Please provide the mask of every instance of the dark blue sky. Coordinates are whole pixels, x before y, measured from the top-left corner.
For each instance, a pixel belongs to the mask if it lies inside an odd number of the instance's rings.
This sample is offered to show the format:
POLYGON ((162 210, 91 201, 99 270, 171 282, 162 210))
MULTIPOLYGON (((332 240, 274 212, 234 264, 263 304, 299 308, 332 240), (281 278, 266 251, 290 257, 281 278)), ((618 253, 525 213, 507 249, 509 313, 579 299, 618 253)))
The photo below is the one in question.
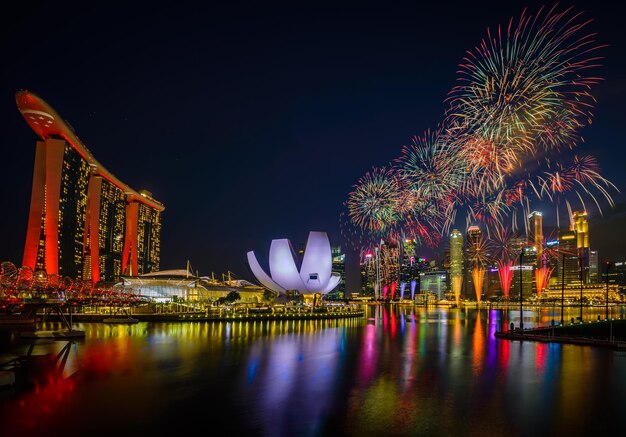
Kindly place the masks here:
MULTIPOLYGON (((21 262, 28 210, 36 138, 15 107, 14 92, 25 88, 38 94, 61 114, 104 166, 135 189, 146 188, 167 207, 163 217, 162 269, 184 267, 187 259, 203 274, 230 271, 250 279, 245 263, 245 251, 254 250, 264 255, 272 238, 289 238, 296 246, 305 240, 309 230, 327 230, 332 244, 342 244, 338 216, 352 185, 367 171, 395 159, 411 137, 441 122, 446 94, 455 84, 457 66, 466 51, 474 48, 486 34, 486 30, 519 15, 525 5, 533 13, 542 2, 443 2, 276 3, 236 2, 199 6, 178 2, 132 5, 42 2, 18 5, 0 17, 0 114, 5 125, 0 176, 0 259, 21 262)), ((605 58, 598 72, 605 80, 592 91, 598 100, 593 124, 582 131, 586 142, 580 149, 596 155, 605 175, 621 188, 626 186, 624 167, 624 104, 626 96, 626 36, 622 12, 608 1, 561 2, 562 9, 572 5, 594 21, 587 30, 598 33, 598 41, 609 44, 601 53, 605 58)), ((591 240, 603 256, 626 256, 620 212, 608 220, 591 240), (618 235, 606 238, 612 225, 618 235)))

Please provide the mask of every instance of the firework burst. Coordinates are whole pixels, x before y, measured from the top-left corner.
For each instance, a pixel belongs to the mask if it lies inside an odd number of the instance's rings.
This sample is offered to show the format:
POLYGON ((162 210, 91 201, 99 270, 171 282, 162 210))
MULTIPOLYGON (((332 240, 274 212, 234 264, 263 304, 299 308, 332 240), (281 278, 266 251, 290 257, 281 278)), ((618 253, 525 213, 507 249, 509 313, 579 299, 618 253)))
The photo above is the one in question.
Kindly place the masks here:
POLYGON ((393 171, 383 168, 375 168, 360 179, 348 197, 347 206, 350 219, 360 228, 375 234, 383 234, 395 226, 398 221, 399 189, 398 180, 393 171))
MULTIPOLYGON (((443 121, 435 130, 428 130, 401 148, 401 154, 390 169, 376 169, 362 177, 349 196, 346 217, 359 232, 394 241, 409 237, 424 245, 437 246, 453 226, 461 210, 467 225, 480 225, 486 236, 484 244, 507 228, 528 234, 527 216, 537 202, 550 202, 556 207, 557 227, 564 209, 569 221, 574 209, 594 207, 601 213, 603 205, 615 206, 611 195, 619 190, 601 174, 596 159, 591 156, 577 156, 574 152, 581 140, 580 130, 591 123, 594 100, 590 89, 602 79, 592 74, 601 59, 597 54, 602 47, 588 30, 590 22, 572 8, 559 12, 556 7, 541 8, 533 15, 523 11, 520 17, 493 31, 488 28, 486 38, 465 56, 459 67, 459 79, 446 98, 447 107, 443 121)), ((504 263, 514 259, 509 255, 496 257, 504 263)))
POLYGON ((591 68, 598 65, 599 57, 594 53, 603 46, 597 44, 593 34, 583 33, 589 21, 581 21, 581 15, 569 8, 563 12, 556 12, 555 7, 545 12, 542 7, 535 16, 529 15, 524 11, 516 23, 512 18, 506 28, 499 27, 494 34, 488 28, 488 36, 474 50, 468 53, 459 67, 459 84, 453 88, 448 99, 450 104, 449 116, 459 119, 459 124, 469 131, 486 140, 495 142, 509 153, 534 153, 538 144, 558 149, 563 146, 561 138, 571 138, 571 131, 585 125, 591 118, 591 109, 596 101, 589 91, 591 86, 599 82, 599 78, 587 75, 591 68))

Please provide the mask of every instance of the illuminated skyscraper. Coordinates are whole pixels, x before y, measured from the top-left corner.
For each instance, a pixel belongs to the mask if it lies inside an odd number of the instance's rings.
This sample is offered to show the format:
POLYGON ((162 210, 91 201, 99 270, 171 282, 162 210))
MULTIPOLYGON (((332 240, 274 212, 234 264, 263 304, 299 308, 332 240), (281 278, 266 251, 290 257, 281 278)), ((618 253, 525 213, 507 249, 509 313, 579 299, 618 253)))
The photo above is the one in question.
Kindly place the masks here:
POLYGON ((530 234, 530 239, 531 243, 535 248, 536 262, 536 266, 539 268, 545 265, 545 261, 543 258, 543 236, 542 213, 537 211, 534 211, 528 215, 529 222, 531 235, 530 234))
POLYGON ((560 230, 558 241, 559 241, 558 248, 559 253, 558 262, 558 279, 559 283, 564 282, 566 286, 572 283, 579 281, 579 273, 577 252, 576 245, 576 233, 572 230, 560 230))
POLYGON ((450 280, 449 282, 451 290, 454 294, 457 301, 459 300, 463 281, 463 266, 464 262, 463 249, 463 236, 459 230, 454 229, 450 236, 450 265, 449 272, 450 280))
POLYGON ((450 277, 463 277, 463 236, 459 230, 454 229, 450 236, 450 277))
POLYGON ((368 252, 361 258, 360 263, 361 292, 363 295, 374 296, 375 292, 376 274, 376 260, 374 252, 368 252))
POLYGON ((346 254, 342 250, 341 246, 337 245, 338 246, 331 246, 332 262, 332 270, 340 274, 341 278, 339 283, 335 289, 338 295, 343 298, 348 298, 351 296, 346 295, 345 278, 345 260, 346 254))
POLYGON ((601 282, 600 279, 600 275, 598 255, 598 250, 589 250, 589 267, 588 282, 593 284, 601 282))
POLYGON ((23 265, 36 269, 45 269, 48 274, 56 274, 95 282, 116 280, 121 274, 136 275, 159 270, 161 221, 159 216, 165 207, 146 192, 136 192, 107 171, 93 156, 67 123, 44 101, 33 93, 21 91, 16 94, 17 106, 28 124, 40 138, 36 145, 31 201, 23 260, 23 265))
MULTIPOLYGON (((574 224, 574 230, 576 237, 576 245, 579 263, 582 263, 582 282, 588 282, 589 264, 589 230, 588 226, 587 215, 585 211, 572 212, 572 217, 574 224)), ((579 274, 579 281, 580 279, 580 272, 579 274)))
POLYGON ((416 245, 414 239, 406 239, 402 247, 400 263, 400 281, 409 282, 414 279, 419 279, 419 272, 416 254, 416 245))
POLYGON ((467 233, 467 243, 466 241, 467 260, 468 264, 466 272, 468 285, 466 289, 467 298, 471 296, 470 290, 474 291, 477 300, 480 300, 483 291, 485 268, 485 254, 481 253, 484 249, 484 244, 482 240, 482 232, 478 226, 469 226, 467 233))
POLYGON ((482 235, 480 228, 477 226, 469 226, 467 233, 468 234, 467 241, 467 247, 468 253, 473 254, 477 252, 480 248, 482 235))

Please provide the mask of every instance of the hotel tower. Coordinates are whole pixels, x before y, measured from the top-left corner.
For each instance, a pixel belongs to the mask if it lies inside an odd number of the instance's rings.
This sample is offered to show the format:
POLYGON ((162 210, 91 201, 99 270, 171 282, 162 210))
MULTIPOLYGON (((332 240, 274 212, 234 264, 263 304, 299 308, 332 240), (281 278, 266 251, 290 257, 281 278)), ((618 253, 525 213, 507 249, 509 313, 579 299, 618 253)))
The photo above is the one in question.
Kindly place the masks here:
POLYGON ((94 283, 116 281, 122 274, 132 276, 159 270, 161 217, 164 206, 145 191, 137 192, 119 180, 99 163, 66 122, 41 98, 27 90, 16 93, 17 106, 28 124, 40 139, 36 143, 35 159, 30 208, 23 259, 23 265, 36 269, 44 269, 47 273, 90 281, 94 283))

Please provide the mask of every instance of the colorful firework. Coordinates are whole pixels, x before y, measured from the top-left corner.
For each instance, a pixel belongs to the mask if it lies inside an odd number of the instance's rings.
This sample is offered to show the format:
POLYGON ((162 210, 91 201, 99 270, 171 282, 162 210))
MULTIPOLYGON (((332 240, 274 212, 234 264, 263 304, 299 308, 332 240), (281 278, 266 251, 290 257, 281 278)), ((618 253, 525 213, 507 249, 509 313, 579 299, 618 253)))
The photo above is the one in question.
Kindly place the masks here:
POLYGON ((498 271, 498 275, 500 280, 502 292, 505 299, 508 299, 510 295, 510 289, 513 276, 512 265, 512 261, 501 259, 497 261, 498 271))
POLYGON ((494 253, 493 250, 492 241, 488 238, 484 237, 482 233, 478 232, 473 234, 471 230, 479 228, 475 226, 468 228, 467 251, 468 262, 471 268, 484 267, 490 264, 493 258, 494 253))
POLYGON ((355 190, 350 193, 347 203, 348 212, 351 220, 360 228, 375 234, 383 234, 395 226, 399 218, 398 212, 399 190, 398 180, 393 171, 382 168, 375 168, 360 179, 358 184, 354 186, 355 190))
MULTIPOLYGON (((595 101, 589 89, 601 79, 589 75, 600 59, 595 54, 602 46, 595 42, 595 36, 583 33, 589 24, 570 8, 558 13, 555 7, 549 10, 540 9, 535 17, 524 13, 516 23, 512 18, 505 30, 499 27, 495 35, 488 29, 488 36, 475 50, 468 53, 460 67, 459 85, 454 87, 448 97, 449 106, 444 124, 448 126, 447 137, 459 160, 464 161, 467 171, 459 197, 465 196, 464 203, 494 203, 480 208, 497 212, 494 220, 503 223, 505 217, 511 218, 511 226, 516 229, 516 213, 527 214, 531 195, 537 199, 557 193, 568 193, 585 208, 583 198, 590 198, 601 212, 600 203, 587 187, 593 187, 613 206, 609 191, 617 189, 594 169, 593 159, 579 160, 571 168, 550 166, 550 162, 561 162, 562 151, 574 148, 580 140, 579 130, 591 121, 591 109, 595 101), (499 204, 504 201, 509 207, 519 203, 520 208, 503 211, 499 204), (550 168, 537 178, 542 168, 550 168), (576 171, 582 165, 584 172, 576 171)), ((570 199, 563 199, 561 203, 571 211, 570 199)), ((473 219, 471 210, 467 219, 473 219)))
POLYGON ((537 294, 541 294, 547 285, 552 273, 554 269, 544 266, 535 270, 535 276, 536 290, 537 294))
POLYGON ((559 13, 554 6, 544 14, 542 7, 534 17, 523 12, 516 24, 512 18, 505 29, 499 27, 493 36, 489 28, 487 36, 474 51, 468 52, 460 67, 459 85, 453 88, 448 99, 450 103, 449 115, 458 119, 461 126, 483 139, 494 142, 506 152, 516 156, 521 152, 535 152, 538 145, 544 145, 558 150, 564 145, 560 143, 561 135, 546 135, 545 125, 562 129, 573 130, 585 125, 591 118, 591 109, 596 101, 589 91, 591 86, 601 81, 598 77, 587 75, 591 68, 597 66, 599 58, 595 53, 601 46, 594 39, 594 35, 583 33, 590 21, 581 21, 581 15, 571 8, 559 13))
POLYGON ((515 250, 512 245, 514 237, 510 229, 503 227, 494 227, 491 240, 493 258, 505 262, 515 260, 515 250))
POLYGON ((446 99, 448 106, 442 123, 437 129, 412 138, 411 144, 402 147, 400 156, 389 170, 377 169, 363 177, 349 196, 346 217, 354 228, 350 234, 366 241, 372 240, 403 241, 405 237, 414 239, 418 244, 436 247, 455 222, 459 211, 464 209, 466 225, 480 225, 486 237, 480 245, 486 246, 470 254, 471 268, 483 268, 488 260, 495 260, 505 268, 503 290, 507 287, 506 268, 514 259, 512 251, 505 248, 503 228, 528 234, 527 216, 536 202, 550 202, 556 207, 558 227, 564 207, 569 221, 574 208, 589 210, 594 205, 601 214, 603 205, 615 206, 611 195, 620 190, 601 175, 596 159, 591 156, 578 157, 572 152, 581 141, 580 129, 591 123, 594 100, 590 89, 601 80, 592 74, 601 59, 596 55, 602 47, 587 30, 590 23, 571 7, 559 13, 556 6, 550 9, 541 8, 534 16, 523 11, 520 18, 493 32, 488 29, 487 37, 462 60, 459 80, 446 99), (486 248, 493 237, 496 255, 486 248))
POLYGON ((462 165, 455 157, 445 135, 440 130, 434 131, 427 130, 422 136, 413 137, 412 142, 409 146, 402 146, 401 156, 396 161, 396 172, 401 180, 405 190, 410 193, 415 202, 434 206, 457 194, 464 172, 462 165))

